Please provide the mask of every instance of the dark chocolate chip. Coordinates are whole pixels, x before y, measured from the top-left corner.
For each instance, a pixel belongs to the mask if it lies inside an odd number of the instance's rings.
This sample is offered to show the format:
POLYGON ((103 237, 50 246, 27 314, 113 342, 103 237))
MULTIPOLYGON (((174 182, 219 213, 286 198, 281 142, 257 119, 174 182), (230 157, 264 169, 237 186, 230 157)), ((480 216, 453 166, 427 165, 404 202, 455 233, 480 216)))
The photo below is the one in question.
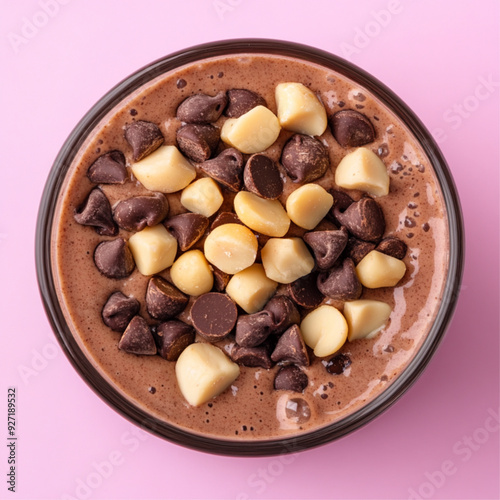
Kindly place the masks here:
POLYGON ((348 233, 344 226, 340 230, 326 231, 315 231, 307 233, 303 236, 304 241, 312 248, 318 269, 325 270, 333 266, 343 251, 347 244, 348 238, 348 233))
POLYGON ((245 89, 232 89, 227 91, 228 101, 228 105, 224 113, 228 118, 238 118, 255 107, 260 105, 268 107, 265 99, 255 92, 245 89))
POLYGON ((308 384, 308 377, 300 368, 294 365, 289 365, 281 368, 276 375, 274 382, 274 388, 277 390, 287 390, 300 393, 304 391, 308 384))
POLYGON ((118 228, 113 219, 111 208, 110 204, 105 194, 98 188, 94 188, 89 194, 87 198, 80 207, 75 210, 74 217, 76 222, 82 225, 86 225, 95 227, 97 234, 108 236, 113 236, 117 234, 118 228))
POLYGON ((220 131, 212 125, 204 124, 188 124, 178 129, 176 137, 179 148, 185 156, 196 162, 202 162, 208 160, 215 152, 219 143, 220 131))
POLYGON ((125 158, 122 152, 115 150, 102 155, 90 166, 87 172, 87 175, 90 181, 94 183, 105 184, 123 184, 128 177, 126 167, 125 158))
POLYGON ((283 182, 278 167, 270 157, 260 153, 251 155, 245 166, 243 176, 246 189, 258 195, 263 198, 272 200, 277 198, 283 193, 283 182))
POLYGON ((220 153, 216 158, 206 161, 200 164, 200 168, 211 177, 232 191, 237 193, 240 189, 242 184, 243 162, 243 156, 239 151, 233 148, 228 148, 220 153))
POLYGON ((352 237, 350 237, 346 246, 344 254, 348 257, 352 259, 355 265, 359 264, 360 261, 371 251, 375 249, 376 245, 373 243, 368 242, 352 237))
POLYGON ((345 301, 358 299, 361 295, 362 291, 362 286, 358 279, 353 261, 347 257, 340 265, 327 272, 321 273, 318 277, 317 285, 319 290, 326 296, 333 299, 345 301))
POLYGON ((319 290, 317 284, 317 273, 313 272, 296 280, 288 285, 289 296, 294 300, 294 302, 303 307, 309 309, 317 307, 323 302, 324 296, 319 290))
POLYGON ((128 297, 121 292, 118 291, 111 294, 105 304, 102 311, 102 318, 105 325, 115 331, 123 332, 133 317, 139 313, 140 308, 140 304, 138 300, 132 297, 128 297))
POLYGON ((191 309, 191 316, 193 325, 197 332, 206 339, 211 342, 216 342, 226 337, 233 329, 238 318, 237 307, 230 297, 225 294, 215 292, 211 292, 199 296, 195 301, 191 309))
POLYGON ((144 121, 136 121, 127 126, 125 130, 125 138, 132 148, 134 161, 139 161, 159 148, 164 143, 164 138, 158 126, 152 122, 144 121))
POLYGON ((300 322, 300 315, 294 303, 287 297, 283 295, 277 295, 269 300, 264 309, 272 314, 273 318, 273 333, 277 334, 281 334, 293 324, 300 322))
POLYGON ((113 216, 119 227, 128 231, 141 231, 147 226, 154 226, 161 222, 167 215, 169 210, 169 204, 167 199, 163 193, 155 193, 150 196, 139 196, 120 201, 114 208, 113 212, 113 216))
POLYGON ((273 329, 274 323, 273 315, 268 311, 264 310, 253 314, 239 316, 236 325, 236 330, 235 337, 236 341, 240 346, 247 347, 254 347, 263 343, 271 333, 273 329))
POLYGON ((341 225, 336 218, 334 212, 336 207, 340 212, 344 212, 354 201, 348 194, 342 191, 338 190, 331 190, 330 192, 334 199, 334 203, 328 214, 329 218, 339 225, 341 225))
POLYGON ((216 96, 211 96, 204 94, 198 94, 188 97, 181 103, 177 109, 177 118, 181 121, 186 123, 203 124, 213 123, 220 117, 226 106, 228 99, 225 93, 221 91, 216 96))
POLYGON ((131 354, 144 355, 153 355, 157 353, 156 345, 153 336, 149 327, 145 320, 140 316, 133 317, 123 334, 119 342, 118 347, 119 349, 131 354))
POLYGON ((243 225, 243 224, 240 220, 237 215, 231 212, 221 212, 214 220, 210 226, 211 230, 214 230, 218 226, 230 223, 243 225))
POLYGON ((112 279, 122 279, 130 275, 134 269, 135 265, 132 254, 126 241, 120 237, 116 239, 99 243, 94 252, 94 262, 99 271, 105 276, 112 279))
POLYGON ((225 290, 228 283, 231 277, 231 275, 227 273, 224 272, 218 268, 212 265, 213 270, 214 286, 215 291, 219 292, 223 292, 225 290))
POLYGON ((186 347, 194 342, 195 338, 195 331, 191 326, 181 321, 175 320, 160 323, 153 334, 157 345, 159 355, 168 361, 176 361, 182 352, 186 347))
POLYGON ((285 145, 282 152, 281 163, 290 177, 295 182, 305 183, 310 182, 324 175, 330 164, 328 152, 325 146, 318 140, 309 136, 298 134, 294 134, 285 145))
POLYGON ((358 147, 373 142, 375 138, 375 130, 370 120, 364 115, 358 111, 347 109, 335 113, 330 119, 330 125, 332 130, 332 134, 340 145, 345 148, 350 147, 358 147))
POLYGON ((309 366, 309 358, 305 344, 299 328, 296 324, 288 328, 279 339, 275 348, 271 355, 271 360, 275 362, 292 363, 301 366, 309 366))
POLYGON ((154 276, 149 280, 145 298, 147 311, 154 319, 164 320, 172 318, 184 310, 188 303, 189 297, 176 288, 176 287, 164 279, 158 276, 154 276))
POLYGON ((385 230, 385 220, 382 210, 377 202, 373 199, 369 197, 365 197, 353 203, 343 212, 336 208, 334 210, 335 216, 340 223, 345 226, 352 235, 364 241, 378 242, 383 235, 385 230))
POLYGON ((231 359, 238 364, 249 367, 261 367, 265 369, 270 369, 273 365, 273 364, 270 358, 267 346, 262 345, 254 347, 245 347, 235 344, 230 353, 231 359))
POLYGON ((405 242, 396 237, 389 237, 382 239, 375 249, 380 252, 401 260, 405 257, 407 250, 407 246, 405 242))
POLYGON ((204 234, 209 224, 209 220, 205 215, 194 213, 184 213, 172 217, 164 222, 165 227, 170 231, 177 240, 181 251, 185 251, 192 247, 204 234))
POLYGON ((326 369, 329 373, 339 375, 343 373, 347 367, 351 366, 351 360, 349 356, 342 353, 335 356, 328 361, 325 366, 326 369))

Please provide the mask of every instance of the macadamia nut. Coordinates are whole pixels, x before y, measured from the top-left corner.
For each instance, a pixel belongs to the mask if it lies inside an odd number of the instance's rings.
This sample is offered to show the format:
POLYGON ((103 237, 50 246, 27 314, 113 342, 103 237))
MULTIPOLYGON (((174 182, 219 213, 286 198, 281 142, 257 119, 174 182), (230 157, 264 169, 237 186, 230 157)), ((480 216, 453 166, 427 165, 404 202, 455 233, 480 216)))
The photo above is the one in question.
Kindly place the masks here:
POLYGON ((229 223, 216 227, 207 237, 204 244, 204 250, 207 260, 222 271, 229 274, 234 274, 239 272, 252 265, 255 261, 257 253, 258 244, 257 239, 250 229, 240 224, 229 223))
POLYGON ((389 318, 392 311, 391 306, 384 302, 373 300, 365 299, 345 302, 343 313, 346 319, 348 326, 348 339, 350 342, 362 338, 371 338, 375 336, 385 324, 389 318))
POLYGON ((343 346, 347 339, 348 331, 348 325, 345 318, 339 310, 332 306, 328 305, 322 305, 308 314, 301 323, 300 327, 305 343, 314 350, 314 354, 319 357, 324 357, 335 353, 343 346))
POLYGON ((209 292, 213 286, 213 273, 203 253, 199 250, 190 250, 181 255, 173 264, 170 271, 171 278, 175 286, 183 292, 192 296, 197 296, 209 292))
POLYGON ((166 193, 172 193, 180 190, 187 186, 196 176, 196 170, 174 145, 168 146, 162 146, 142 160, 133 164, 132 169, 133 174, 146 189, 166 193))
POLYGON ((128 243, 138 270, 143 275, 150 275, 155 274, 171 266, 175 258, 177 250, 177 240, 166 229, 163 225, 160 224, 155 226, 146 228, 130 237, 128 243))
POLYGON ((290 194, 286 202, 286 210, 289 217, 296 225, 309 230, 314 229, 330 210, 333 205, 333 196, 322 187, 317 184, 312 183, 301 186, 290 194))
POLYGON ((261 310, 274 293, 278 285, 276 282, 267 277, 261 264, 255 264, 250 267, 234 275, 230 280, 226 287, 226 292, 247 314, 252 314, 261 310))
POLYGON ((303 134, 314 136, 322 135, 326 129, 327 125, 327 117, 325 109, 323 105, 315 94, 308 88, 300 83, 292 83, 288 82, 277 85, 275 92, 277 107, 277 113, 280 125, 284 129, 303 134))
POLYGON ((277 117, 265 106, 259 105, 249 111, 238 118, 231 118, 226 120, 221 130, 221 137, 222 141, 231 146, 246 154, 251 154, 261 152, 268 148, 275 142, 279 135, 280 131, 280 125, 277 117))
POLYGON ((182 205, 191 212, 200 214, 209 217, 215 213, 220 207, 224 200, 223 196, 219 187, 215 181, 211 178, 207 177, 196 180, 183 189, 180 200, 182 205))
POLYGON ((283 237, 287 232, 290 225, 290 219, 282 205, 278 200, 270 200, 264 199, 253 193, 245 191, 241 191, 234 197, 234 208, 237 215, 244 224, 254 230, 268 236, 277 237, 283 237))
POLYGON ((386 167, 379 157, 370 150, 364 147, 360 147, 355 150, 344 157, 337 166, 335 173, 335 184, 346 189, 356 189, 367 192, 375 196, 383 196, 388 194, 390 181, 386 167))
POLYGON ((261 256, 266 275, 271 279, 279 283, 286 284, 290 283, 310 273, 314 266, 314 259, 310 253, 302 239, 294 237, 295 238, 270 238, 261 251, 261 256))
POLYGON ((359 280, 363 286, 369 288, 392 287, 396 285, 404 275, 406 271, 406 266, 403 261, 375 250, 372 250, 360 261, 356 268, 356 272, 359 280))

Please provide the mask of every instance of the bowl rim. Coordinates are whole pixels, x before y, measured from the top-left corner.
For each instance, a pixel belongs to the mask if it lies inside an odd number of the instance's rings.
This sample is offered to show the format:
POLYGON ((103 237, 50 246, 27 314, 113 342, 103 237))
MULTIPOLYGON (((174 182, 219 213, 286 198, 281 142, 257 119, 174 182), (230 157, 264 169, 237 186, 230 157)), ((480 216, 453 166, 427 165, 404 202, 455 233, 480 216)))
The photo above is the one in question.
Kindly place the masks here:
POLYGON ((462 213, 457 190, 445 158, 428 130, 410 108, 387 86, 358 66, 336 55, 314 47, 289 41, 261 38, 243 38, 216 41, 192 46, 156 60, 128 76, 109 91, 87 112, 70 134, 55 159, 42 194, 37 219, 35 241, 35 258, 39 290, 47 316, 56 337, 66 356, 78 373, 94 392, 117 412, 139 427, 173 443, 199 451, 228 456, 268 456, 297 452, 319 446, 340 438, 364 425, 378 416, 398 400, 413 384, 425 368, 442 340, 452 318, 459 294, 464 264, 464 234, 462 213), (110 110, 132 92, 157 76, 181 66, 208 58, 238 54, 269 54, 300 59, 333 69, 367 89, 404 122, 420 143, 433 166, 443 197, 447 212, 450 245, 448 270, 441 304, 429 333, 418 351, 405 369, 391 385, 366 405, 336 422, 298 435, 266 440, 244 441, 203 436, 164 422, 148 414, 114 389, 98 371, 77 344, 66 322, 56 294, 52 272, 51 239, 55 208, 68 169, 88 134, 110 110))

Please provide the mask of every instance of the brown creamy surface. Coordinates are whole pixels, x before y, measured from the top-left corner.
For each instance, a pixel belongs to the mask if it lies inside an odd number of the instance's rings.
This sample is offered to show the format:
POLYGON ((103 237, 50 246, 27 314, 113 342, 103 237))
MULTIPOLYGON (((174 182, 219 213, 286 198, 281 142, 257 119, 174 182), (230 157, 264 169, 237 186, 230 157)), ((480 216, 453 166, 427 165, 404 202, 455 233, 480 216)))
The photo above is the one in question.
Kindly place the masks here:
MULTIPOLYGON (((124 101, 105 117, 81 149, 70 168, 56 214, 53 239, 54 274, 61 304, 71 331, 86 354, 96 367, 125 397, 160 419, 201 434, 232 439, 267 439, 311 430, 341 419, 378 395, 401 373, 425 338, 437 310, 448 265, 448 232, 443 200, 429 161, 403 125, 365 90, 330 70, 294 59, 259 55, 236 56, 210 59, 159 77, 124 101), (301 82, 320 94, 329 116, 340 109, 356 109, 368 116, 376 129, 376 141, 366 146, 376 152, 381 144, 387 144, 390 153, 383 158, 391 178, 389 195, 378 199, 386 219, 386 235, 398 236, 409 245, 405 261, 408 271, 397 287, 374 290, 363 289, 363 298, 374 298, 388 303, 394 308, 389 323, 374 339, 347 342, 340 351, 349 355, 353 364, 341 375, 328 374, 323 360, 316 357, 308 369, 309 384, 303 395, 273 390, 273 379, 279 367, 269 369, 241 367, 241 375, 223 394, 197 408, 191 407, 180 394, 175 377, 175 364, 156 356, 136 356, 117 350, 120 335, 106 327, 101 320, 102 307, 111 293, 118 290, 141 301, 141 315, 154 325, 146 310, 144 298, 148 279, 136 270, 125 280, 111 280, 101 275, 93 263, 93 252, 99 242, 109 238, 98 235, 92 227, 77 225, 72 215, 93 187, 86 175, 87 169, 100 154, 116 149, 123 151, 130 166, 131 149, 123 137, 124 126, 134 120, 147 120, 158 124, 168 144, 175 144, 175 133, 180 124, 175 115, 178 104, 188 96, 199 92, 213 95, 220 90, 246 88, 262 94, 272 111, 276 112, 274 91, 277 84, 284 81, 301 82), (290 399, 305 399, 311 410, 311 417, 303 423, 287 417, 293 409, 290 399), (176 82, 184 78, 186 85, 179 89, 176 82)), ((326 188, 332 188, 335 168, 348 151, 337 145, 328 128, 320 139, 328 147, 332 168, 316 182, 326 188)), ((101 185, 111 203, 147 192, 138 182, 129 180, 123 185, 101 185)), ((278 161, 281 149, 292 133, 282 130, 277 142, 266 152, 278 161)), ((170 215, 184 211, 177 194, 169 195, 170 215)), ((297 186, 288 180, 281 201, 297 186)), ((189 322, 189 307, 180 317, 189 322)), ((120 229, 120 236, 127 238, 132 234, 120 229)), ((224 206, 230 210, 232 194, 224 206)), ((220 126, 226 118, 221 117, 215 125, 220 126)), ((168 278, 168 270, 159 274, 168 278)), ((333 303, 341 309, 342 303, 333 303)))

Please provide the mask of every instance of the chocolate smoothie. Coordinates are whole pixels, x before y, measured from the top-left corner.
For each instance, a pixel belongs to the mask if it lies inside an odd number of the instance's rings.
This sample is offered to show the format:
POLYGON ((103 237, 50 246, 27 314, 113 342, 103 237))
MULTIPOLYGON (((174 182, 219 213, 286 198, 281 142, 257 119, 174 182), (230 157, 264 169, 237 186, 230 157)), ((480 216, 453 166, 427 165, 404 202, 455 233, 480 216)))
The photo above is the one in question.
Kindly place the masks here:
MULTIPOLYGON (((405 126, 370 93, 332 70, 291 58, 253 54, 213 58, 180 68, 155 79, 125 99, 103 119, 87 139, 70 167, 58 206, 53 231, 53 273, 60 302, 68 324, 79 345, 102 375, 128 399, 159 419, 201 435, 238 440, 263 440, 307 432, 339 420, 365 405, 390 385, 411 361, 429 332, 439 306, 448 264, 448 228, 443 199, 431 165, 418 143, 405 126), (362 290, 361 299, 375 299, 389 304, 392 309, 388 322, 374 337, 348 341, 333 355, 317 358, 308 347, 309 365, 300 368, 308 376, 305 390, 276 390, 274 386, 279 364, 270 368, 241 366, 239 376, 221 394, 198 406, 190 405, 180 392, 175 373, 176 362, 167 360, 158 355, 136 355, 117 348, 122 334, 103 324, 102 311, 111 294, 118 291, 138 301, 140 315, 150 327, 156 327, 161 321, 152 317, 146 308, 145 297, 150 276, 143 275, 136 268, 127 276, 118 279, 105 276, 96 266, 93 253, 100 242, 123 238, 126 242, 135 232, 121 229, 113 235, 99 234, 94 228, 77 223, 74 216, 97 184, 113 208, 120 201, 151 193, 130 174, 135 153, 124 133, 129 125, 140 120, 158 125, 166 145, 177 145, 176 134, 182 123, 177 116, 178 107, 186 98, 195 94, 214 96, 232 89, 248 89, 262 97, 270 110, 276 114, 275 88, 282 82, 298 82, 312 90, 321 100, 329 117, 342 110, 355 110, 369 119, 375 131, 374 140, 365 145, 385 163, 390 180, 389 195, 374 197, 385 217, 384 237, 396 237, 408 246, 402 259, 406 266, 404 277, 394 286, 362 290), (89 168, 102 155, 112 151, 121 151, 126 159, 127 179, 123 184, 92 183, 87 174, 89 168)), ((330 164, 324 175, 312 181, 328 191, 339 190, 334 181, 337 164, 354 148, 341 146, 331 133, 331 122, 319 140, 327 148, 330 164)), ((284 207, 288 197, 301 183, 293 182, 281 164, 283 147, 295 133, 282 129, 277 139, 265 152, 279 167, 284 186, 278 200, 284 207)), ((178 192, 165 194, 169 206, 167 219, 187 211, 178 192)), ((235 191, 221 185, 224 200, 218 212, 210 216, 210 224, 221 212, 233 212, 235 191)), ((191 308, 195 298, 189 297, 189 303, 175 318, 191 326, 191 308)), ((235 336, 231 334, 215 344, 228 354, 235 345, 235 336)), ((330 304, 342 311, 345 301, 321 297, 322 304, 330 304)), ((341 227, 330 215, 319 224, 326 229, 341 227)), ((307 231, 292 224, 287 235, 302 237, 307 231)), ((204 241, 213 228, 209 226, 204 235, 191 249, 204 250, 204 241)), ((290 286, 280 284, 274 294, 290 296, 290 286)), ((355 190, 344 191, 355 201, 362 199, 363 192, 355 190)), ((229 117, 223 115, 212 124, 219 129, 229 117)), ((258 234, 260 263, 260 250, 269 238, 258 234)), ((156 274, 171 282, 169 268, 156 274)), ((192 160, 198 178, 208 177, 192 160)), ((227 148, 221 140, 212 158, 227 148)), ((312 310, 297 305, 302 318, 312 310)), ((196 342, 208 342, 197 333, 196 342)))

